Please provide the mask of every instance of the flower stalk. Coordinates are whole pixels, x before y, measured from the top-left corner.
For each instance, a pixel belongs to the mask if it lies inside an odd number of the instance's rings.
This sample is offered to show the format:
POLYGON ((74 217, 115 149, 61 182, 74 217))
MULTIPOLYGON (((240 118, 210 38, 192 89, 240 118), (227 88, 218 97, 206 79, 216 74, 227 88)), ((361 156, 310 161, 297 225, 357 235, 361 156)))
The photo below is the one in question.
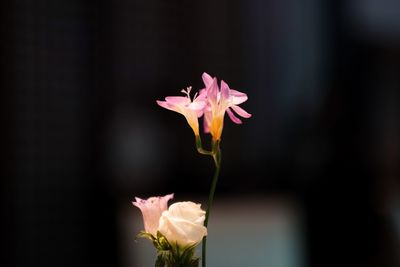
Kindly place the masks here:
POLYGON ((211 151, 209 151, 203 148, 202 145, 201 137, 198 135, 195 136, 196 147, 197 151, 201 154, 204 155, 208 155, 212 156, 213 152, 211 151))
MULTIPOLYGON (((220 172, 221 162, 221 150, 219 145, 221 140, 212 140, 212 150, 208 151, 202 148, 201 142, 201 138, 198 136, 196 136, 196 146, 199 153, 204 155, 208 155, 212 156, 215 164, 215 169, 209 193, 206 212, 204 224, 205 228, 208 226, 208 222, 211 211, 212 206, 217 185, 220 172)), ((207 239, 204 235, 202 242, 202 267, 206 267, 206 247, 207 239)))

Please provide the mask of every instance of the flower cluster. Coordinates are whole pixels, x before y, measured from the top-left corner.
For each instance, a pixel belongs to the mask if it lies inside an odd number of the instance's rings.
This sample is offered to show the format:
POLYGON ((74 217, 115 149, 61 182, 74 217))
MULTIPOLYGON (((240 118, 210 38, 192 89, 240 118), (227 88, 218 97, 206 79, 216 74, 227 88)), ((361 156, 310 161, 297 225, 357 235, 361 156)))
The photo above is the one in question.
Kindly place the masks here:
POLYGON ((206 212, 201 209, 200 205, 192 202, 182 202, 174 203, 168 209, 168 201, 173 198, 173 194, 160 197, 152 197, 146 200, 138 198, 132 203, 141 210, 143 217, 145 230, 139 236, 151 239, 157 251, 156 267, 197 267, 200 259, 194 256, 195 247, 202 241, 202 267, 206 267, 206 241, 208 220, 220 171, 221 159, 220 141, 222 133, 225 113, 227 113, 230 119, 237 124, 242 124, 241 120, 237 115, 244 118, 251 118, 250 114, 237 105, 247 101, 247 94, 229 88, 228 84, 222 81, 218 87, 218 80, 203 72, 202 78, 205 86, 195 94, 193 98, 190 97, 192 86, 181 91, 186 96, 167 96, 164 101, 156 101, 160 106, 179 113, 184 116, 195 134, 197 151, 201 154, 211 156, 215 164, 215 170, 208 199, 206 212), (200 136, 198 119, 203 116, 204 132, 212 135, 211 151, 203 148, 200 136))
POLYGON ((200 207, 201 205, 189 201, 185 202, 178 202, 173 204, 168 208, 167 202, 173 198, 173 194, 160 197, 151 197, 146 200, 138 198, 132 204, 141 210, 143 218, 145 230, 139 236, 151 239, 158 252, 157 261, 160 267, 168 263, 168 266, 198 266, 198 258, 194 257, 194 248, 207 234, 207 230, 204 225, 205 213, 200 207))
POLYGON ((212 77, 207 73, 203 73, 202 77, 205 87, 198 92, 192 99, 190 97, 191 87, 181 91, 187 96, 170 96, 165 98, 165 101, 156 101, 159 105, 165 108, 179 113, 185 116, 188 123, 192 129, 196 137, 199 136, 199 126, 198 119, 204 115, 204 132, 210 133, 214 141, 220 140, 222 132, 225 112, 227 113, 230 118, 234 123, 240 124, 243 122, 234 113, 244 118, 249 118, 252 116, 243 109, 237 106, 247 100, 247 94, 229 88, 228 84, 222 80, 219 87, 217 79, 212 77))

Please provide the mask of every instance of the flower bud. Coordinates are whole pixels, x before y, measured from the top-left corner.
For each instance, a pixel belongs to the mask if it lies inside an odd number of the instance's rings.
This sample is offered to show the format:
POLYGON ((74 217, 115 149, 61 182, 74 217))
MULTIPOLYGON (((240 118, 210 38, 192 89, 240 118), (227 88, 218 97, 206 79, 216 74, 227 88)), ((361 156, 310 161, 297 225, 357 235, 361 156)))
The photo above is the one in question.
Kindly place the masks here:
POLYGON ((206 227, 204 227, 205 213, 200 207, 202 205, 191 202, 178 202, 171 205, 168 210, 164 211, 161 216, 158 229, 167 239, 171 245, 177 244, 177 245, 182 247, 194 245, 200 242, 207 233, 206 227))
POLYGON ((139 198, 135 198, 136 202, 132 202, 133 205, 137 207, 141 210, 143 216, 144 226, 146 232, 156 236, 160 218, 163 211, 167 210, 168 206, 167 205, 168 201, 173 198, 173 194, 171 194, 161 197, 151 197, 145 200, 139 198))

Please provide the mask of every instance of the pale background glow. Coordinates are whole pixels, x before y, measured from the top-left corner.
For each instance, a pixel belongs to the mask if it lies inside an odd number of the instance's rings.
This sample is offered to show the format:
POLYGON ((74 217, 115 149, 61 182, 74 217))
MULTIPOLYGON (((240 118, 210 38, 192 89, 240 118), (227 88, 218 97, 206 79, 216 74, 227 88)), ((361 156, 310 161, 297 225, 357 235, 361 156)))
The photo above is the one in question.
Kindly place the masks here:
MULTIPOLYGON (((236 198, 219 198, 216 202, 209 223, 209 236, 207 240, 207 266, 254 267, 264 266, 285 267, 305 267, 304 249, 303 216, 300 206, 293 200, 280 197, 271 198, 241 197, 236 198)), ((135 266, 140 267, 153 266, 155 258, 155 249, 148 240, 138 239, 135 243, 133 236, 144 227, 139 210, 128 207, 121 211, 121 237, 125 248, 123 267, 135 266)), ((201 251, 198 251, 197 256, 201 256, 201 251)))

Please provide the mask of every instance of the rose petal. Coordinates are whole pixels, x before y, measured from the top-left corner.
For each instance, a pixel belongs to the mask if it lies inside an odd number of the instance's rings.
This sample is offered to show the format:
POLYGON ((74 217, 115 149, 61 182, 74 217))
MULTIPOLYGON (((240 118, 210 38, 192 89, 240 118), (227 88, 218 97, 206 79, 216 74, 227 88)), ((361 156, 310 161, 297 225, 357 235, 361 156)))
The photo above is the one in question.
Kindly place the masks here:
POLYGON ((184 247, 197 244, 207 235, 207 228, 204 227, 205 213, 198 204, 189 201, 187 202, 180 202, 172 204, 169 209, 163 212, 160 218, 159 226, 158 230, 165 236, 171 245, 176 245, 184 247))

